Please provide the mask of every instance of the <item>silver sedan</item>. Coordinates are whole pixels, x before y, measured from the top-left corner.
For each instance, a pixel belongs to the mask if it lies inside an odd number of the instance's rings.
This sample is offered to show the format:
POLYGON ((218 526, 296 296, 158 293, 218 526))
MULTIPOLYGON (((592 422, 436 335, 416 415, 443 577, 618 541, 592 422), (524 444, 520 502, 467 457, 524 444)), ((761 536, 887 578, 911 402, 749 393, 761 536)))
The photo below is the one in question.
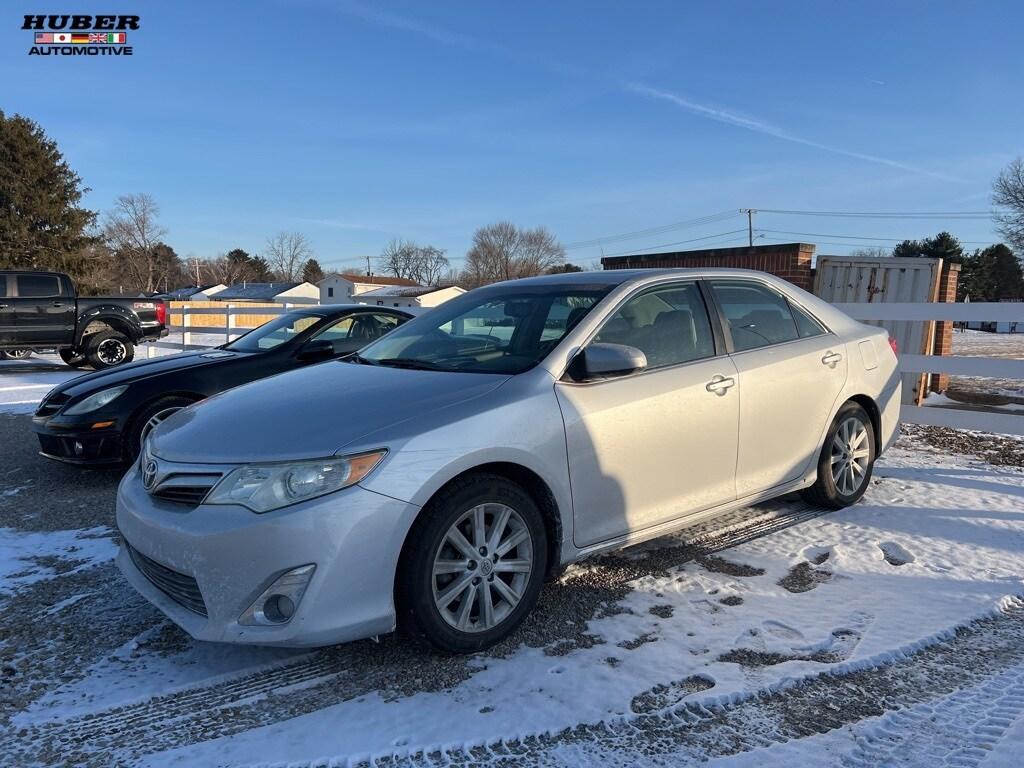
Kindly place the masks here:
POLYGON ((118 489, 117 520, 125 541, 118 564, 134 586, 194 637, 206 640, 281 645, 322 645, 378 635, 397 629, 445 651, 470 652, 489 647, 514 630, 536 603, 543 582, 568 564, 602 551, 631 545, 738 507, 801 489, 816 504, 839 508, 857 502, 868 485, 874 461, 896 434, 900 392, 895 351, 885 331, 859 323, 782 280, 755 271, 711 269, 582 273, 517 280, 474 290, 396 329, 348 360, 329 362, 248 384, 182 410, 158 427, 118 489))

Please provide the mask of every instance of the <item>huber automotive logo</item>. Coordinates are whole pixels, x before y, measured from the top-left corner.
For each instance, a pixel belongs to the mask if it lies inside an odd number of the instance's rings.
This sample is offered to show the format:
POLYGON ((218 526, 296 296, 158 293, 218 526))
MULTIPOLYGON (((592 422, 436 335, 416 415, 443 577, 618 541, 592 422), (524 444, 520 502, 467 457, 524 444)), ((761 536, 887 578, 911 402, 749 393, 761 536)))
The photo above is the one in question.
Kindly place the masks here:
POLYGON ((139 30, 140 17, 136 15, 28 15, 24 16, 22 30, 33 30, 34 40, 28 55, 133 55, 132 45, 128 45, 127 30, 139 30))

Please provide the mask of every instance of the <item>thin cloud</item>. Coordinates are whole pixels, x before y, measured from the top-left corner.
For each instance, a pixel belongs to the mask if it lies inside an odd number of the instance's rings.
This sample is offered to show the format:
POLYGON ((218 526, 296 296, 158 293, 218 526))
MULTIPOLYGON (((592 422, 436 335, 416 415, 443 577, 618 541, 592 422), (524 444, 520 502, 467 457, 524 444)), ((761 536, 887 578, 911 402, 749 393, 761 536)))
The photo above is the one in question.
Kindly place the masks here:
MULTIPOLYGON (((349 1, 335 7, 339 11, 359 18, 369 23, 418 35, 445 46, 453 47, 541 67, 557 73, 599 79, 597 75, 559 61, 528 54, 514 48, 455 32, 403 16, 349 1)), ((849 150, 797 136, 782 128, 753 117, 692 101, 676 94, 636 82, 627 83, 617 82, 617 86, 627 92, 672 103, 700 117, 834 154, 948 181, 960 181, 954 177, 883 157, 849 150)))
POLYGON ((766 135, 782 140, 831 153, 914 173, 950 181, 956 181, 954 177, 883 157, 854 151, 819 142, 795 135, 782 128, 761 120, 733 112, 695 102, 673 93, 652 87, 642 83, 625 83, 624 88, 631 92, 671 103, 701 117, 766 135))

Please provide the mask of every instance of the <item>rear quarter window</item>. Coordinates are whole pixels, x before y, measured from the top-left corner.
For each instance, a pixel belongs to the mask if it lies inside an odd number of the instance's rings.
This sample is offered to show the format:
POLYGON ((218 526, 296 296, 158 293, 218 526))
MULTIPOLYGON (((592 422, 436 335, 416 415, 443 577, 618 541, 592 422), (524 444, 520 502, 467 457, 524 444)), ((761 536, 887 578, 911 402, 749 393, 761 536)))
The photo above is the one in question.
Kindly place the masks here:
POLYGON ((43 298, 61 296, 59 279, 55 276, 49 275, 19 275, 17 279, 18 289, 18 296, 22 298, 43 298))

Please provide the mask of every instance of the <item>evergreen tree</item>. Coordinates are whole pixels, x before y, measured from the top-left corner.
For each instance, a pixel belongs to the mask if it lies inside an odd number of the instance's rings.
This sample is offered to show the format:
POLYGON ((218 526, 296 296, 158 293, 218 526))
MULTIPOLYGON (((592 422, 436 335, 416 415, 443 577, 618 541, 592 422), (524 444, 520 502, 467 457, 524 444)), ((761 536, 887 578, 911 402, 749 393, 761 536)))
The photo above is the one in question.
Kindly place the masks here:
POLYGON ((965 259, 958 286, 958 300, 968 297, 973 301, 999 301, 1005 299, 1024 299, 1024 277, 1020 262, 1011 249, 1001 243, 981 250, 977 250, 965 259))
POLYGON ((921 240, 906 240, 899 243, 893 250, 892 255, 896 257, 941 257, 947 262, 961 263, 964 258, 963 249, 958 239, 947 232, 941 232, 935 236, 921 240))
POLYGON ((79 206, 86 188, 82 187, 80 177, 70 168, 56 145, 34 121, 18 115, 8 117, 0 110, 0 268, 61 269, 78 278, 87 268, 85 254, 93 240, 86 232, 96 221, 96 213, 79 206))
POLYGON ((326 276, 316 258, 310 258, 304 263, 302 271, 302 281, 316 284, 326 276))

